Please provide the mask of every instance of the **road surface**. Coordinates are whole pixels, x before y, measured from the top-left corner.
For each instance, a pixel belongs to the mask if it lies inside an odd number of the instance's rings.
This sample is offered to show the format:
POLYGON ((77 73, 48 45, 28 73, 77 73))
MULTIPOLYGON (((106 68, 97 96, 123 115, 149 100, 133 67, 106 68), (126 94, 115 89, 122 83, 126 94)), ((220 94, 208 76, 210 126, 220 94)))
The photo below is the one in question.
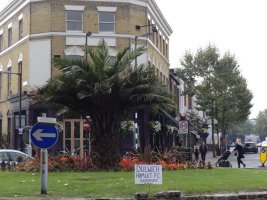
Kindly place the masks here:
MULTIPOLYGON (((260 161, 260 153, 248 153, 244 154, 245 158, 242 159, 245 164, 246 164, 246 168, 265 168, 267 169, 267 167, 261 167, 262 165, 262 163, 260 161)), ((216 158, 213 157, 211 151, 209 151, 206 156, 206 161, 208 161, 212 163, 213 164, 217 163, 215 162, 222 156, 216 156, 216 158)), ((233 152, 229 157, 228 160, 232 165, 233 168, 237 168, 237 157, 236 155, 235 157, 233 152)), ((267 166, 267 162, 266 161, 265 166, 267 166)), ((243 167, 242 165, 241 163, 241 167, 243 167)))

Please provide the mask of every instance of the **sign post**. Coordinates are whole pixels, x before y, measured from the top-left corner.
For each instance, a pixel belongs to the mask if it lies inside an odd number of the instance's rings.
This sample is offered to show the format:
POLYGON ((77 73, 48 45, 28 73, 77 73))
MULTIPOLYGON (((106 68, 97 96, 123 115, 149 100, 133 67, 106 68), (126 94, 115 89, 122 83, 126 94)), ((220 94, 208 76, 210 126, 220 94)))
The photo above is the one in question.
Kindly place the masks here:
POLYGON ((47 194, 48 172, 48 156, 47 149, 51 147, 57 142, 58 138, 58 134, 57 130, 55 126, 56 122, 56 119, 54 118, 38 117, 38 123, 37 123, 32 127, 31 132, 30 134, 32 143, 34 143, 37 147, 41 148, 40 166, 41 182, 41 194, 47 194))
POLYGON ((179 122, 179 130, 180 134, 188 134, 188 121, 186 120, 182 120, 180 121, 179 122))
MULTIPOLYGON (((188 126, 189 128, 188 121, 186 120, 180 120, 179 123, 179 133, 182 134, 186 134, 186 138, 188 138, 189 154, 189 158, 191 162, 191 135, 189 134, 189 130, 188 126)), ((187 144, 187 141, 186 142, 187 144)))
POLYGON ((41 149, 41 155, 40 159, 41 165, 40 169, 41 175, 41 194, 47 194, 48 172, 48 156, 47 149, 41 149))

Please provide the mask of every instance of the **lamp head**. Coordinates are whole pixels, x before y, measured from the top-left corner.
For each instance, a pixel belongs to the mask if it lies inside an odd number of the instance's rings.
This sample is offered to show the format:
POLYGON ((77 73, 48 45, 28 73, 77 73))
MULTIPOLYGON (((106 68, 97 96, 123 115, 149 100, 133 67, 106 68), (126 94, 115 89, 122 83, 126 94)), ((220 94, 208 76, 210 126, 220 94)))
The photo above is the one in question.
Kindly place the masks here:
POLYGON ((155 33, 159 31, 157 29, 154 23, 152 26, 152 32, 155 33))

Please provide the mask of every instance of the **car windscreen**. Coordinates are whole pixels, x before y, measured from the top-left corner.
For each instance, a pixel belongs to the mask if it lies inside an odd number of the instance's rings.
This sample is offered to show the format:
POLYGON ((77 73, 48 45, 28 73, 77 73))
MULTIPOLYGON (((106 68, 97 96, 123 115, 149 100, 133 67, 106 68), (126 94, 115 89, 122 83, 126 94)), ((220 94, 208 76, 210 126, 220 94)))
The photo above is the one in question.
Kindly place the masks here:
POLYGON ((245 147, 255 147, 255 144, 251 143, 247 143, 246 145, 245 143, 245 147))
POLYGON ((7 161, 8 160, 8 156, 7 156, 6 152, 0 152, 0 161, 7 161))
POLYGON ((9 160, 15 161, 18 162, 26 158, 27 157, 23 154, 15 152, 9 152, 8 157, 9 155, 9 160))

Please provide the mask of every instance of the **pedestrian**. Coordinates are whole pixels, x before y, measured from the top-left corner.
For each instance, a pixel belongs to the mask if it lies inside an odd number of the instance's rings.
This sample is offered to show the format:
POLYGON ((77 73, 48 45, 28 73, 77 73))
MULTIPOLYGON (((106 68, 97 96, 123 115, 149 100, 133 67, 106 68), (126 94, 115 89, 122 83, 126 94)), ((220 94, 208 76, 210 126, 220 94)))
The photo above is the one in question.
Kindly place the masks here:
POLYGON ((195 159, 196 163, 199 159, 199 145, 197 142, 194 146, 194 151, 195 159))
POLYGON ((244 169, 246 166, 246 164, 240 159, 244 158, 243 146, 240 139, 236 139, 236 145, 234 150, 232 151, 235 151, 237 154, 237 160, 238 168, 240 168, 240 164, 243 164, 244 169))
POLYGON ((177 146, 182 147, 183 142, 180 140, 177 145, 177 146))
POLYGON ((200 145, 199 149, 201 156, 202 161, 205 162, 205 160, 206 154, 208 149, 207 146, 203 140, 202 143, 200 145))

